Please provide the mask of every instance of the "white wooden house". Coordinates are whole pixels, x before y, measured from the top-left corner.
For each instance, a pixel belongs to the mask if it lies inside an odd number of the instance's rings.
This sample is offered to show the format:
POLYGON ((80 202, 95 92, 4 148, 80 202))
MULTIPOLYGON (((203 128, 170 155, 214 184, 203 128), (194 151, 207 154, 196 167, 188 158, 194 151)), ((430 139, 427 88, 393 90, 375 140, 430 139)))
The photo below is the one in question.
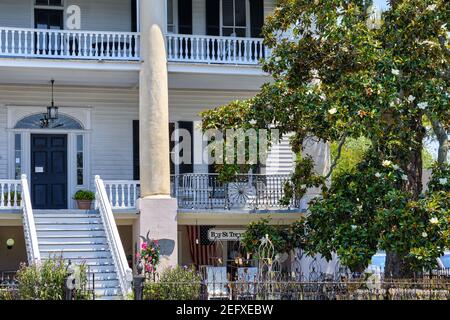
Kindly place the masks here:
MULTIPOLYGON (((305 212, 307 200, 299 198, 286 208, 278 204, 283 192, 282 183, 289 178, 294 159, 286 139, 271 151, 268 163, 258 175, 243 175, 232 184, 222 185, 204 161, 200 111, 254 95, 262 83, 270 80, 258 63, 269 54, 260 37, 263 20, 274 8, 274 0, 0 0, 0 272, 16 270, 20 262, 40 260, 59 253, 75 261, 87 261, 99 276, 98 294, 113 297, 124 295, 128 290, 133 257, 143 235, 150 231, 151 238, 166 239, 164 265, 198 263, 192 254, 192 227, 242 229, 251 221, 270 215, 275 223, 288 223, 296 220, 305 212), (171 154, 177 159, 177 129, 185 129, 192 134, 192 163, 176 165, 168 161, 171 154), (90 211, 78 211, 72 195, 83 188, 96 192, 96 203, 90 211), (55 79, 54 100, 59 112, 56 119, 46 121, 47 106, 51 105, 51 79, 55 79), (12 249, 6 248, 7 238, 16 241, 12 249)), ((223 260, 231 259, 236 242, 221 243, 223 260)))

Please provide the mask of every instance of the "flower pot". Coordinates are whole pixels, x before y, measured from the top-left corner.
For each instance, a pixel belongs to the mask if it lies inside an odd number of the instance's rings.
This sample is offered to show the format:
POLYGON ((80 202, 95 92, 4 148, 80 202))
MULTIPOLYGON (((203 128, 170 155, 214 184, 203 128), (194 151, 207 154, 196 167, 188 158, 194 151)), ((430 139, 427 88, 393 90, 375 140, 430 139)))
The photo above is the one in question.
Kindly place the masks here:
POLYGON ((87 210, 91 209, 91 207, 92 201, 90 200, 77 200, 77 203, 78 209, 83 210, 87 210))

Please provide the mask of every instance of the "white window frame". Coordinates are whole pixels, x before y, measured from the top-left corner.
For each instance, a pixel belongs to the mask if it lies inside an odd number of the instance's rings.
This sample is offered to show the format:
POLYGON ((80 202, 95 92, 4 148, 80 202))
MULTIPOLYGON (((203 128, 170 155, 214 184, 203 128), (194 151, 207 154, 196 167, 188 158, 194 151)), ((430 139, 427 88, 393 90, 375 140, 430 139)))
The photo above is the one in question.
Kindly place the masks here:
MULTIPOLYGON (((166 32, 169 34, 177 34, 178 32, 178 0, 172 0, 173 8, 172 7, 173 13, 173 23, 171 26, 173 27, 173 31, 169 31, 169 28, 168 17, 166 17, 167 24, 166 25, 166 32)), ((168 12, 168 1, 170 0, 166 0, 166 15, 168 12)))
POLYGON ((66 29, 66 1, 64 0, 60 0, 62 1, 61 6, 52 6, 40 5, 36 5, 36 0, 31 0, 31 8, 32 6, 31 15, 31 28, 35 28, 35 9, 39 9, 58 10, 62 10, 63 12, 63 27, 62 31, 66 29))
MULTIPOLYGON (((249 37, 250 35, 250 18, 251 20, 250 13, 250 0, 245 0, 246 4, 246 20, 245 33, 245 37, 249 37)), ((235 19, 235 12, 233 12, 233 14, 234 26, 224 26, 223 21, 223 0, 220 0, 220 36, 223 36, 223 28, 236 28, 235 19)), ((236 27, 239 28, 245 28, 243 27, 236 27)), ((233 0, 234 3, 235 0, 233 0)))
POLYGON ((67 201, 69 209, 75 209, 76 205, 72 198, 76 191, 83 189, 90 189, 91 185, 90 160, 91 132, 91 108, 78 108, 64 107, 63 113, 74 118, 82 124, 84 128, 83 130, 45 129, 15 129, 15 124, 25 116, 34 114, 45 111, 43 107, 11 106, 7 106, 7 118, 8 127, 7 131, 8 137, 8 173, 9 179, 15 179, 15 134, 21 134, 21 153, 22 157, 21 170, 29 179, 31 176, 31 134, 63 134, 67 136, 67 201), (83 135, 83 185, 77 185, 77 142, 76 140, 78 135, 83 135))

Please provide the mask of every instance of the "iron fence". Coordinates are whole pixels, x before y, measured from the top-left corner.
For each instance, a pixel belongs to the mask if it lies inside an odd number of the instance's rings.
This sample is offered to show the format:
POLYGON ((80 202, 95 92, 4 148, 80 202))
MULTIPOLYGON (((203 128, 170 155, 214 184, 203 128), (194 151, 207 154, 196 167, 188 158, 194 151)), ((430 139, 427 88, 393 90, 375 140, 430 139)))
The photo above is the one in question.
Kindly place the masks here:
POLYGON ((271 281, 236 282, 209 282, 205 281, 197 282, 166 282, 162 283, 148 282, 142 284, 143 300, 450 300, 450 281, 439 280, 429 281, 424 280, 418 281, 411 280, 397 281, 380 281, 368 278, 366 281, 322 282, 271 281))

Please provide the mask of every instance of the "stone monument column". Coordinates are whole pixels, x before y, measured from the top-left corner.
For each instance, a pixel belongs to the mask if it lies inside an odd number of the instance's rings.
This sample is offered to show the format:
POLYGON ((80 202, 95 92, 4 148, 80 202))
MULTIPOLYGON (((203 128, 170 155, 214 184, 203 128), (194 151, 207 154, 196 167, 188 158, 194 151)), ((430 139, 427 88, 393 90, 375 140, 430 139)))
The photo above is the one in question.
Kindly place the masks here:
POLYGON ((165 41, 166 19, 167 15, 165 0, 140 0, 141 59, 139 99, 140 147, 140 185, 141 197, 138 204, 140 215, 134 226, 135 244, 138 251, 142 241, 141 237, 145 237, 149 231, 149 238, 159 240, 161 247, 162 256, 160 268, 177 265, 177 200, 170 197, 169 131, 168 82, 167 59, 165 41))

